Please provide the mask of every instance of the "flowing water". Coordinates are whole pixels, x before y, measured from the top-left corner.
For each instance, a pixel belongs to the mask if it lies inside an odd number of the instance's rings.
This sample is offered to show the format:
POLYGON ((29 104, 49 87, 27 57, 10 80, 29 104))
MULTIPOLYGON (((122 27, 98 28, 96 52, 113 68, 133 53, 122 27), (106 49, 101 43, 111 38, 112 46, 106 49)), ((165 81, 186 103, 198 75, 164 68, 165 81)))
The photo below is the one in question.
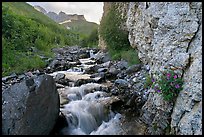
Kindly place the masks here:
MULTIPOLYGON (((105 86, 97 83, 87 83, 89 84, 84 84, 78 87, 65 87, 63 90, 63 95, 69 100, 69 104, 65 104, 63 108, 61 108, 61 112, 65 115, 66 119, 68 122, 68 127, 66 127, 61 130, 61 134, 66 135, 119 135, 124 134, 124 132, 120 125, 121 125, 121 121, 122 115, 116 112, 113 112, 108 104, 112 98, 104 91, 100 91, 100 87, 105 86), (97 89, 99 90, 92 90, 97 89)), ((90 79, 90 75, 84 73, 84 69, 85 69, 94 65, 95 61, 89 58, 85 59, 80 59, 81 64, 74 68, 70 69, 66 71, 61 71, 50 74, 55 77, 59 73, 63 73, 67 76, 65 77, 71 79, 75 81, 82 78, 86 79, 90 79)))

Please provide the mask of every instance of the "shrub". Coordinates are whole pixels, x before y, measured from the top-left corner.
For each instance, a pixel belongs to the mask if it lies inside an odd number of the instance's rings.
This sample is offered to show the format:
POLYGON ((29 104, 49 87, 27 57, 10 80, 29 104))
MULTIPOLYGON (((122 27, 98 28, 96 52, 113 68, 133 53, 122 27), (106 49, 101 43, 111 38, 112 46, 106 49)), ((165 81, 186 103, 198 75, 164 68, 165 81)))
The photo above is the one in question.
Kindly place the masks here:
POLYGON ((122 29, 121 27, 124 22, 124 21, 120 14, 117 10, 116 5, 112 4, 110 10, 105 17, 102 18, 100 25, 99 31, 102 37, 103 37, 107 44, 107 48, 110 50, 119 50, 126 49, 130 48, 130 44, 128 38, 128 32, 122 29))
POLYGON ((12 73, 19 73, 27 70, 33 68, 37 68, 45 66, 45 64, 42 59, 41 59, 36 55, 40 55, 44 56, 49 57, 53 56, 51 49, 55 47, 62 47, 64 46, 78 44, 79 42, 78 38, 78 34, 71 32, 62 26, 61 26, 53 21, 48 17, 44 15, 36 10, 31 6, 29 4, 16 2, 3 2, 2 5, 2 68, 2 72, 3 76, 8 75, 12 73), (34 55, 30 56, 25 56, 31 48, 36 48, 38 52, 33 52, 34 55))
POLYGON ((152 79, 153 79, 151 75, 146 74, 146 76, 145 80, 146 80, 144 84, 144 88, 150 88, 151 87, 153 83, 152 79))
POLYGON ((131 48, 132 49, 126 50, 124 50, 121 55, 121 58, 125 60, 129 63, 129 65, 139 64, 140 62, 139 58, 138 57, 137 51, 131 48))
POLYGON ((122 26, 124 25, 126 19, 125 18, 121 16, 121 14, 119 10, 117 10, 117 4, 113 3, 112 4, 106 16, 103 17, 100 23, 99 32, 101 36, 104 40, 106 42, 108 51, 111 56, 113 60, 118 60, 123 59, 127 61, 128 61, 129 65, 137 64, 140 62, 137 53, 137 51, 133 49, 132 48, 128 39, 128 31, 124 30, 122 26))
POLYGON ((84 36, 81 41, 80 46, 85 47, 97 47, 98 45, 98 39, 99 41, 98 36, 98 29, 94 29, 89 36, 84 36))
POLYGON ((156 93, 163 96, 164 100, 165 100, 169 101, 174 99, 182 89, 182 86, 183 82, 181 76, 177 74, 174 71, 170 70, 166 70, 168 71, 164 71, 158 78, 158 80, 157 80, 153 78, 152 81, 153 82, 152 87, 154 89, 155 93, 156 93))

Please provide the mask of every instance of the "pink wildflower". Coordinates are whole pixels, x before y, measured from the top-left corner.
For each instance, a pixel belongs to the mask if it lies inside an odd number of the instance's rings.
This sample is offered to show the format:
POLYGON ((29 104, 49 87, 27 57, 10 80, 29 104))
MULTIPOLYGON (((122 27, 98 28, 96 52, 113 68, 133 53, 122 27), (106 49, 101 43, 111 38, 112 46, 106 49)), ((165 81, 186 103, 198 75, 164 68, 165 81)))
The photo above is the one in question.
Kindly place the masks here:
POLYGON ((171 74, 169 73, 167 73, 167 78, 170 78, 171 74))
POLYGON ((176 83, 175 88, 180 88, 179 84, 177 84, 176 83))

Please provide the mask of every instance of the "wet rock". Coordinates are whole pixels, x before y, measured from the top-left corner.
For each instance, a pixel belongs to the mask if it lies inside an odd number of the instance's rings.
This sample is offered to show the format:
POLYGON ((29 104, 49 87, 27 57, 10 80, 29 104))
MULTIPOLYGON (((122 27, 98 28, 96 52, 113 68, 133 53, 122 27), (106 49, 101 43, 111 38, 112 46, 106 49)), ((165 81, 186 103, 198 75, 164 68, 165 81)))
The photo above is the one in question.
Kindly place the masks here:
POLYGON ((117 64, 116 65, 119 70, 127 69, 128 67, 128 62, 124 60, 117 62, 117 64))
POLYGON ((140 70, 142 66, 141 64, 135 64, 137 65, 133 65, 127 68, 126 72, 127 74, 131 74, 136 72, 140 70))
POLYGON ((65 116, 62 112, 60 112, 59 117, 58 117, 53 129, 50 134, 51 135, 61 135, 61 132, 60 132, 63 128, 68 126, 68 123, 65 116))
POLYGON ((73 54, 77 54, 79 52, 77 51, 71 51, 68 53, 73 54))
POLYGON ((33 77, 34 76, 32 72, 28 71, 30 72, 25 73, 27 77, 33 77))
POLYGON ((99 63, 104 63, 111 60, 111 59, 108 53, 104 53, 100 51, 94 56, 94 59, 99 63))
POLYGON ((135 101, 137 97, 138 96, 134 94, 127 102, 125 105, 126 106, 131 107, 135 106, 136 102, 135 104, 135 101))
POLYGON ((61 84, 56 83, 56 87, 59 88, 64 88, 65 86, 61 84))
POLYGON ((18 76, 14 73, 9 76, 3 77, 2 80, 4 82, 10 79, 15 78, 18 76))
POLYGON ((60 62, 59 61, 55 59, 55 60, 52 61, 48 67, 53 68, 58 67, 56 66, 60 65, 60 62))
POLYGON ((95 80, 93 79, 77 79, 79 80, 75 81, 74 86, 80 86, 84 84, 95 82, 95 80))
POLYGON ((119 87, 120 88, 128 88, 129 84, 126 80, 122 79, 118 79, 116 80, 115 81, 115 85, 119 87))
POLYGON ((70 83, 69 85, 70 80, 68 79, 61 79, 57 81, 58 83, 66 86, 70 86, 70 83))
POLYGON ((38 70, 31 72, 35 75, 40 75, 41 74, 39 70, 38 70))
POLYGON ((115 66, 111 66, 108 71, 109 73, 113 75, 117 75, 120 71, 121 70, 118 70, 115 66))
POLYGON ((96 73, 91 75, 90 78, 94 79, 96 83, 97 82, 98 83, 99 82, 103 82, 101 81, 105 80, 106 77, 104 72, 100 72, 102 73, 96 73))
POLYGON ((55 81, 59 81, 60 79, 64 79, 65 78, 65 74, 63 73, 58 73, 55 77, 55 81))
POLYGON ((99 73, 101 72, 105 72, 109 69, 107 68, 100 68, 96 71, 99 73))
POLYGON ((6 89, 2 93, 2 134, 9 135, 48 135, 52 129, 59 114, 59 96, 55 84, 54 79, 50 76, 46 75, 42 75, 37 77, 37 78, 25 80, 20 83, 17 83, 6 89))

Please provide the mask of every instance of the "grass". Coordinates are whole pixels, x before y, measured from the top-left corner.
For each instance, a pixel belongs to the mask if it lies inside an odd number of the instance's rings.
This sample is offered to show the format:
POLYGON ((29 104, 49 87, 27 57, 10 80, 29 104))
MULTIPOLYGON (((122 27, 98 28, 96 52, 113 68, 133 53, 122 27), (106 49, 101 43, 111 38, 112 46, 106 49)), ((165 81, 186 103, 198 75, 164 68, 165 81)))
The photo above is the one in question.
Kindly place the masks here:
POLYGON ((63 26, 67 26, 65 27, 69 26, 71 31, 87 36, 91 34, 92 32, 93 31, 98 28, 98 24, 94 23, 95 22, 90 22, 83 20, 73 20, 70 22, 64 23, 63 26))
POLYGON ((47 57, 53 57, 53 52, 52 54, 51 49, 55 47, 60 47, 79 44, 79 36, 74 32, 69 31, 65 27, 58 24, 45 15, 38 11, 28 4, 24 2, 2 2, 2 68, 2 76, 10 75, 12 73, 21 73, 28 70, 33 69, 43 68, 46 64, 44 60, 39 57, 39 55, 47 57), (34 47, 36 50, 34 53, 29 50, 34 47))
POLYGON ((129 65, 130 66, 136 64, 140 64, 140 61, 137 54, 137 51, 131 48, 132 49, 124 50, 109 50, 109 54, 110 54, 112 59, 115 60, 119 60, 123 59, 127 61, 129 65))

